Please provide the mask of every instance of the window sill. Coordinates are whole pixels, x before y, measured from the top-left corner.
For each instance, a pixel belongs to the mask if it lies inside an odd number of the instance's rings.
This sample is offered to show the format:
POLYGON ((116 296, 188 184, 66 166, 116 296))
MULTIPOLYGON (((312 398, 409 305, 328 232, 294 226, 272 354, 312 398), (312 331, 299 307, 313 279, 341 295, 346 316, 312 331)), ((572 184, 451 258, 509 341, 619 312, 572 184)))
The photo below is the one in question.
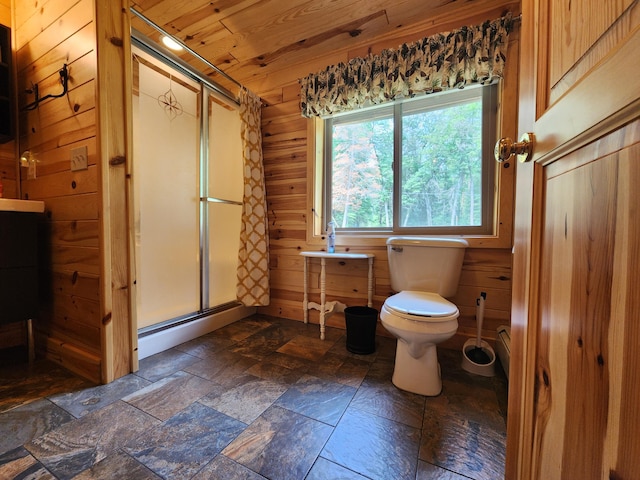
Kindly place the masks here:
MULTIPOLYGON (((389 237, 398 236, 432 237, 455 238, 464 238, 469 244, 469 248, 492 248, 501 249, 512 248, 511 239, 505 239, 497 236, 467 235, 410 235, 388 234, 369 234, 357 235, 341 234, 337 233, 335 238, 336 250, 342 252, 349 251, 350 248, 358 248, 375 247, 386 248, 386 241, 389 237)), ((322 249, 326 248, 326 236, 322 235, 313 235, 311 238, 307 237, 307 244, 315 248, 322 249)))

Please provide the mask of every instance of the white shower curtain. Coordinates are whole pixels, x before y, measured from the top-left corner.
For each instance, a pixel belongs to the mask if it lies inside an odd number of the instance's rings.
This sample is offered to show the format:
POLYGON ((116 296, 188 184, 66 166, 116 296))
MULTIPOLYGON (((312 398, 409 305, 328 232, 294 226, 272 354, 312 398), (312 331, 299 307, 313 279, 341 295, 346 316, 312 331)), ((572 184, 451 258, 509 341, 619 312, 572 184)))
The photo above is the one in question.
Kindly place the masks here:
POLYGON ((240 114, 242 123, 241 132, 243 145, 244 167, 244 183, 243 206, 238 267, 237 298, 246 306, 265 306, 269 304, 270 297, 269 284, 269 265, 267 215, 261 136, 261 103, 259 97, 243 88, 240 93, 240 114))

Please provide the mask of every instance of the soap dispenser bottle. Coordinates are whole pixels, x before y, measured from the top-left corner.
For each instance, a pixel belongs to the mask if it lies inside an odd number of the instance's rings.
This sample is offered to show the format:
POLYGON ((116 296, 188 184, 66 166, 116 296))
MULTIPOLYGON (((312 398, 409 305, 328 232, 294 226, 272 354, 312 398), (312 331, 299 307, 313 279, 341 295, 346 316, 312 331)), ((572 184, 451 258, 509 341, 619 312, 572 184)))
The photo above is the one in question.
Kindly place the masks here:
POLYGON ((335 224, 332 220, 328 223, 327 232, 327 252, 330 253, 335 253, 335 224))

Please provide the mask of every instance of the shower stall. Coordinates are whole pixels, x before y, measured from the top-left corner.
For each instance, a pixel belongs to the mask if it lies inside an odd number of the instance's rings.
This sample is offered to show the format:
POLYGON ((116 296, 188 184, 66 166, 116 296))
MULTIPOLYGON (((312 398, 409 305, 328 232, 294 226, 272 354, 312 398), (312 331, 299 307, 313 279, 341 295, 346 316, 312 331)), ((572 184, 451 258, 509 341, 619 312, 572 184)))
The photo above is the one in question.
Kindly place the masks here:
POLYGON ((243 162, 238 105, 208 82, 166 55, 161 55, 148 43, 134 37, 133 58, 133 122, 132 215, 135 240, 135 295, 133 313, 137 323, 139 359, 159 352, 252 313, 253 309, 244 308, 236 301, 236 278, 243 191, 243 162))

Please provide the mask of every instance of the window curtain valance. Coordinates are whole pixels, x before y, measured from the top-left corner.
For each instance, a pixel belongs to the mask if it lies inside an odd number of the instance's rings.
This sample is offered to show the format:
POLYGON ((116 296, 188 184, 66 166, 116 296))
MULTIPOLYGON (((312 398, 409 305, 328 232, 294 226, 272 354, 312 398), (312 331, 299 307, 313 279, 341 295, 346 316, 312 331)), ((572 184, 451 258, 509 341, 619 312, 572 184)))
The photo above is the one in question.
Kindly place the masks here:
POLYGON ((387 49, 376 55, 352 59, 347 64, 341 63, 328 67, 323 71, 300 79, 302 115, 306 117, 330 115, 363 107, 367 105, 384 103, 395 99, 412 97, 420 93, 431 93, 453 88, 461 88, 472 83, 489 83, 502 76, 506 58, 505 53, 508 37, 515 21, 509 13, 504 17, 475 26, 466 26, 454 31, 436 34, 411 43, 403 44, 397 50, 387 49))

